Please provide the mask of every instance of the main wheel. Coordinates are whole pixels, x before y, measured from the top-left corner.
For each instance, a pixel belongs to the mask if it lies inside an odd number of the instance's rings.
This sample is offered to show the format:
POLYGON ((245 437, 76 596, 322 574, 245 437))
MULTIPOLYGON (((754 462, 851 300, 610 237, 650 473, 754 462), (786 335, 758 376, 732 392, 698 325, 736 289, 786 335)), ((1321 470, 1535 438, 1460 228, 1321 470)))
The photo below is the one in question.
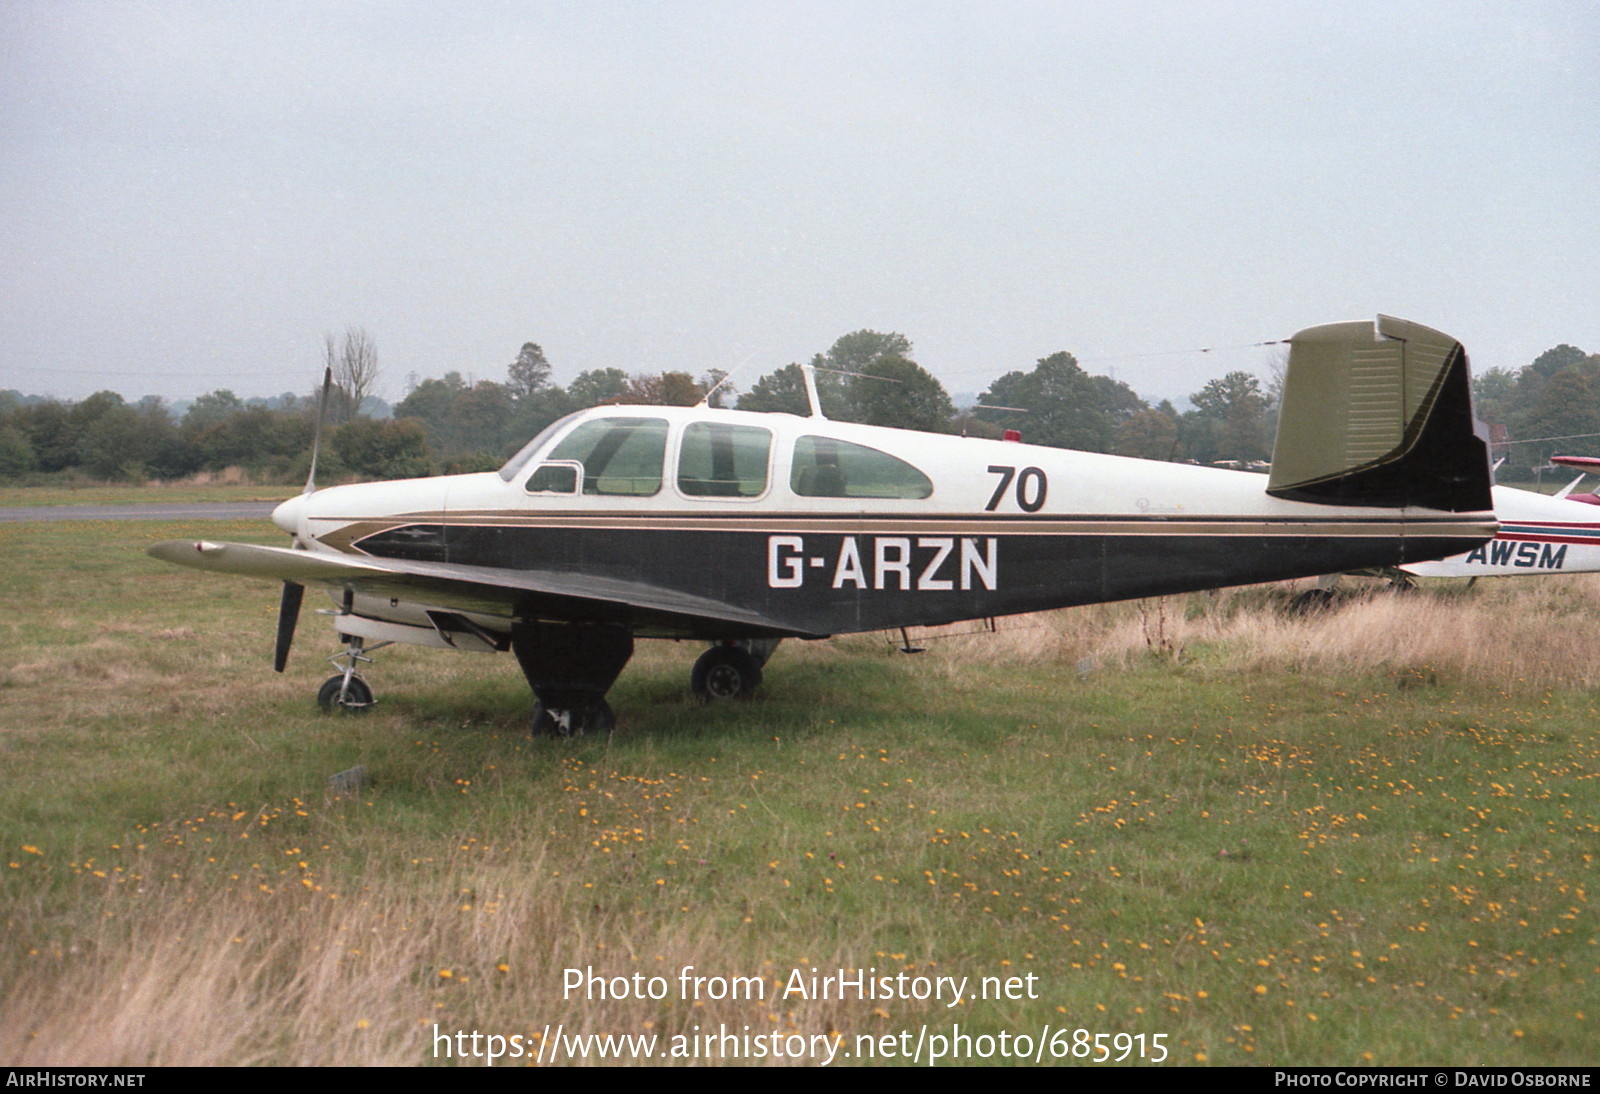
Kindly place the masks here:
POLYGON ((536 700, 531 719, 531 733, 535 736, 549 736, 563 738, 577 737, 587 733, 600 734, 611 734, 615 727, 614 712, 607 701, 602 698, 594 702, 585 710, 574 708, 562 710, 552 710, 536 700))
POLYGON ((342 713, 365 713, 374 703, 373 691, 360 676, 350 676, 347 687, 344 675, 340 674, 329 678, 320 688, 317 697, 318 705, 325 710, 336 710, 342 713))
POLYGON ((706 701, 735 698, 750 698, 762 679, 761 669, 748 650, 741 647, 719 645, 708 650, 697 659, 691 674, 691 689, 696 697, 706 701))
POLYGON ((1290 609, 1291 614, 1300 615, 1314 615, 1332 608, 1336 599, 1332 591, 1320 588, 1312 588, 1300 594, 1291 602, 1290 609))
POLYGON ((611 735, 615 729, 616 722, 613 710, 605 699, 600 699, 589 710, 585 719, 584 733, 611 735))

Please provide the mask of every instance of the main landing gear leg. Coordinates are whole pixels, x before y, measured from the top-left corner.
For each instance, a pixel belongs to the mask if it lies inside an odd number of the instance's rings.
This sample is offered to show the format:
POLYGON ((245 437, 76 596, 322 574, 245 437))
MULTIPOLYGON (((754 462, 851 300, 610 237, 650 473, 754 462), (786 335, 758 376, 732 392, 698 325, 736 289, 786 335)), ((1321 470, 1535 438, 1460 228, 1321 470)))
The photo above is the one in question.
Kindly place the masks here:
POLYGON ((614 625, 535 623, 517 623, 512 630, 512 648, 536 698, 531 724, 534 735, 576 736, 585 733, 610 733, 616 720, 604 697, 633 654, 633 635, 627 628, 614 625))
POLYGON ((392 643, 386 641, 367 648, 362 637, 345 635, 346 650, 328 659, 340 672, 325 681, 318 691, 317 702, 324 710, 336 710, 342 713, 363 713, 376 704, 372 690, 362 677, 356 674, 358 663, 372 664, 374 659, 368 654, 392 643))

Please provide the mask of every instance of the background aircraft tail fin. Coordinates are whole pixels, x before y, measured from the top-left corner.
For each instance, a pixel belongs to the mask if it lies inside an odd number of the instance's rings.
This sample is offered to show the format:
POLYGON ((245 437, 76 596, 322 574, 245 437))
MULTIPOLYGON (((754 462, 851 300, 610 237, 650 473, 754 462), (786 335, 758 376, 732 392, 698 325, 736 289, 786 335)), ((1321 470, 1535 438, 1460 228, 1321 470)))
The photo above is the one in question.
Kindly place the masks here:
POLYGON ((1491 510, 1491 482, 1486 444, 1475 433, 1467 358, 1459 341, 1415 323, 1380 315, 1376 321, 1329 324, 1306 329, 1293 336, 1267 493, 1284 499, 1325 504, 1395 508, 1413 506, 1456 512, 1491 510))

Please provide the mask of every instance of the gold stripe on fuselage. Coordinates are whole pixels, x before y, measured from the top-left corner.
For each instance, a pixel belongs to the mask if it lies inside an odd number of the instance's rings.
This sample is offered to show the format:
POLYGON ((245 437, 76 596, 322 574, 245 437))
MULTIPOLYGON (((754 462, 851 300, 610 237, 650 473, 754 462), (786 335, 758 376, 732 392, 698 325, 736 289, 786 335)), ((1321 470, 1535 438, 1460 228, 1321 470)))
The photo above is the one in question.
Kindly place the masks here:
POLYGON ((1498 528, 1496 521, 1464 519, 1454 516, 1375 518, 1247 518, 1235 517, 1109 516, 977 517, 953 515, 883 514, 746 514, 664 515, 652 513, 541 513, 493 511, 457 511, 448 513, 424 512, 381 518, 316 517, 312 520, 343 525, 314 538, 321 544, 340 551, 356 551, 355 542, 394 528, 423 524, 457 527, 506 527, 640 532, 691 531, 773 534, 887 534, 898 533, 994 536, 1296 538, 1490 538, 1498 528))

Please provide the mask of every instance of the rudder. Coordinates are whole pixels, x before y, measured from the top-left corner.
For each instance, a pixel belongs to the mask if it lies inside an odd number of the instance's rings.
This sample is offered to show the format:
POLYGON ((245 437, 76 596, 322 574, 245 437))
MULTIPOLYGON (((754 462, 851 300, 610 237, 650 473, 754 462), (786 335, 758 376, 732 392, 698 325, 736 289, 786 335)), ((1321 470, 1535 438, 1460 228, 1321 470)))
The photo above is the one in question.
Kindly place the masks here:
POLYGON ((1475 433, 1468 363, 1462 345, 1446 334, 1403 320, 1380 315, 1376 320, 1323 325, 1303 330, 1293 337, 1267 493, 1288 500, 1337 505, 1389 508, 1418 507, 1455 512, 1484 511, 1492 508, 1487 447, 1475 433))

